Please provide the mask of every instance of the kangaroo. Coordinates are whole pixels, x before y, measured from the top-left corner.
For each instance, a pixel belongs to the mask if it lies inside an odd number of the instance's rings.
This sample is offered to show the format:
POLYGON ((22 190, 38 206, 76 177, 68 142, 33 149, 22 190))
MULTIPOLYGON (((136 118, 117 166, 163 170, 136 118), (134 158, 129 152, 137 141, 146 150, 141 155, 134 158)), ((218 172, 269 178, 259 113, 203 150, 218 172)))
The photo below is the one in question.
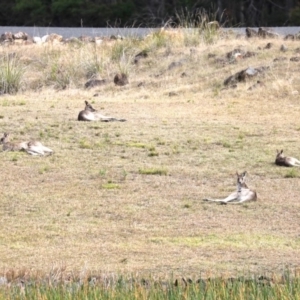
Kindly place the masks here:
POLYGON ((278 151, 277 149, 277 156, 276 154, 275 164, 279 166, 291 167, 296 166, 296 167, 300 167, 300 161, 297 159, 293 157, 288 157, 284 156, 283 151, 284 150, 278 151))
POLYGON ((13 143, 9 142, 9 133, 4 133, 3 137, 0 140, 0 146, 2 143, 3 147, 3 151, 25 151, 25 150, 27 147, 28 142, 13 143))
POLYGON ((37 141, 28 141, 17 143, 13 143, 9 142, 9 133, 4 133, 3 137, 0 140, 0 144, 3 144, 3 151, 25 151, 29 154, 34 155, 40 155, 44 156, 46 154, 52 154, 53 152, 54 151, 49 148, 44 146, 41 142, 37 141))
POLYGON ((89 101, 85 101, 86 107, 85 105, 85 109, 79 112, 78 117, 78 121, 97 121, 106 122, 117 121, 124 122, 127 120, 125 119, 119 119, 112 117, 105 116, 100 113, 92 107, 92 105, 87 102, 89 101))
POLYGON ((42 156, 47 155, 51 155, 53 152, 53 150, 43 145, 41 142, 37 141, 31 141, 27 143, 27 149, 24 150, 27 152, 27 153, 35 156, 40 155, 42 156))
POLYGON ((249 189, 245 182, 245 178, 247 173, 246 171, 240 174, 236 171, 237 179, 237 191, 234 192, 227 197, 223 199, 209 199, 207 198, 202 200, 207 201, 218 202, 222 204, 228 204, 226 203, 236 204, 243 203, 247 201, 256 201, 257 199, 257 195, 256 191, 249 189))

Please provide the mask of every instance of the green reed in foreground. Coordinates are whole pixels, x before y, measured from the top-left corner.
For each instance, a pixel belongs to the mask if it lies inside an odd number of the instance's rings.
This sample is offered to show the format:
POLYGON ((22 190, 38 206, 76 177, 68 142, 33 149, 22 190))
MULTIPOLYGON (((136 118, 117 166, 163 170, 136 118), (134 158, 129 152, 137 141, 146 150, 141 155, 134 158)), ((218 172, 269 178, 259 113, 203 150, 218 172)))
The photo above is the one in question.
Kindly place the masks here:
POLYGON ((133 279, 125 280, 121 277, 115 282, 105 281, 101 282, 90 280, 85 283, 75 282, 71 282, 62 284, 26 283, 8 286, 2 286, 0 290, 0 299, 94 299, 231 299, 300 299, 300 278, 290 279, 280 282, 275 282, 270 279, 263 277, 252 279, 239 278, 198 280, 194 282, 185 279, 173 281, 157 282, 150 280, 137 280, 133 279))

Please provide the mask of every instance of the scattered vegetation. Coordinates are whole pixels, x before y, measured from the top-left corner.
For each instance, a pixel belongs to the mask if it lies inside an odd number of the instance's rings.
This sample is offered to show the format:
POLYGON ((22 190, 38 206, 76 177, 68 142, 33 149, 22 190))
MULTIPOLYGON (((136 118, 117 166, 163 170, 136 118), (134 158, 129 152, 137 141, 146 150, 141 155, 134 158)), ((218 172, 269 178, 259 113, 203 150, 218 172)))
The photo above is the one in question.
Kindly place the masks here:
POLYGON ((133 277, 128 279, 124 276, 120 276, 113 279, 108 278, 105 282, 97 282, 97 277, 92 277, 85 281, 70 281, 64 284, 60 283, 51 284, 47 285, 42 283, 31 283, 23 286, 13 286, 8 289, 0 289, 0 299, 22 299, 23 297, 27 299, 34 299, 38 298, 45 299, 128 299, 153 299, 157 300, 170 299, 217 299, 272 299, 276 300, 287 299, 297 299, 300 297, 299 286, 299 278, 293 278, 277 283, 264 276, 258 276, 254 278, 243 277, 226 279, 222 278, 211 279, 207 280, 199 278, 195 283, 191 278, 186 278, 172 280, 156 281, 152 279, 139 278, 133 277))
POLYGON ((274 164, 276 149, 285 149, 287 153, 298 153, 299 113, 298 109, 300 86, 299 62, 290 61, 299 46, 293 41, 279 39, 247 39, 222 30, 214 31, 208 19, 193 30, 167 29, 156 31, 143 39, 112 40, 98 44, 91 43, 48 45, 14 45, 0 48, 1 62, 7 68, 7 51, 17 53, 9 65, 10 73, 20 74, 19 81, 12 85, 0 99, 2 132, 11 132, 12 142, 39 139, 55 151, 51 157, 33 157, 23 153, 0 152, 0 166, 1 196, 0 225, 4 234, 0 235, 0 252, 4 271, 12 266, 24 266, 25 270, 43 269, 43 276, 37 277, 49 279, 53 262, 61 261, 67 265, 68 279, 61 284, 47 286, 42 282, 29 281, 26 272, 7 289, 0 275, 0 297, 7 299, 26 298, 104 298, 115 297, 163 299, 167 298, 232 299, 250 298, 285 298, 288 293, 297 296, 298 281, 288 282, 215 281, 206 282, 205 290, 195 280, 203 275, 212 279, 222 273, 222 278, 230 278, 242 271, 249 270, 251 274, 260 274, 267 270, 281 275, 284 266, 297 267, 299 252, 299 232, 290 224, 297 224, 300 187, 297 181, 299 170, 280 168, 274 164), (235 190, 235 171, 248 171, 248 186, 257 191, 258 201, 243 206, 210 204, 202 201, 204 197, 220 198, 235 190), (86 99, 101 113, 127 119, 127 122, 77 122, 78 112, 83 108, 86 99), (224 86, 224 79, 250 66, 268 66, 268 71, 228 88, 224 86), (103 275, 112 272, 119 285, 103 286, 92 280, 92 271, 83 280, 75 270, 88 270, 97 269, 103 275), (139 281, 122 281, 123 272, 149 274, 156 283, 147 287, 139 281), (112 80, 124 65, 129 75, 129 84, 117 87, 112 80), (227 59, 228 53, 235 49, 257 53, 257 55, 237 60, 227 59), (172 271, 177 279, 190 275, 194 283, 186 287, 182 280, 175 288, 173 280, 165 279, 172 271), (108 80, 102 85, 90 88, 84 87, 86 81, 96 77, 108 80), (248 90, 259 79, 265 87, 248 90), (145 49, 148 53, 135 60, 135 55, 145 49), (284 41, 288 49, 285 53, 279 50, 284 41), (264 49, 270 41, 273 48, 264 49), (287 59, 274 61, 279 56, 287 59), (22 280, 29 283, 22 287, 22 280))
POLYGON ((144 169, 139 169, 139 173, 143 175, 167 175, 167 169, 163 168, 146 168, 144 169))
POLYGON ((102 184, 102 188, 110 190, 111 189, 118 189, 121 187, 117 184, 112 182, 110 182, 102 184))
POLYGON ((24 78, 23 77, 25 73, 25 66, 23 66, 20 62, 19 58, 16 56, 11 56, 7 54, 3 56, 0 60, 0 92, 6 94, 14 94, 18 92, 22 87, 23 82, 24 78))
POLYGON ((284 177, 287 178, 294 178, 298 177, 298 173, 296 169, 294 168, 290 168, 292 169, 288 170, 284 177))

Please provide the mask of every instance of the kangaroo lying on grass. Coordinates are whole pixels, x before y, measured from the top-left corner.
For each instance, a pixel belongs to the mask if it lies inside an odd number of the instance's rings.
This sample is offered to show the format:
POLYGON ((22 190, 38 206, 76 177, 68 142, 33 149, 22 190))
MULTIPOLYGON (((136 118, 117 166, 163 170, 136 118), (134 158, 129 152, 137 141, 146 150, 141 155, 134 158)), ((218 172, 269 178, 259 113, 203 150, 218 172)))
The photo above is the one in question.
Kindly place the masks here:
POLYGON ((118 121, 123 122, 127 120, 125 119, 119 119, 112 117, 105 116, 100 113, 91 106, 92 105, 87 102, 89 101, 85 101, 85 103, 86 105, 84 110, 80 111, 78 117, 78 121, 98 121, 105 122, 118 121))
POLYGON ((288 157, 284 156, 283 151, 284 150, 278 151, 277 149, 277 156, 276 154, 275 164, 279 166, 294 167, 292 166, 300 167, 300 161, 297 159, 293 157, 288 157))
POLYGON ((257 196, 256 191, 249 189, 245 182, 246 173, 246 171, 238 175, 238 172, 236 172, 237 178, 237 191, 234 192, 227 197, 223 199, 209 199, 207 198, 202 200, 207 201, 218 202, 222 204, 228 204, 226 203, 237 204, 242 203, 248 201, 255 201, 257 200, 257 196))
POLYGON ((13 143, 9 142, 9 133, 4 133, 3 137, 0 140, 0 144, 3 144, 3 151, 25 151, 29 154, 37 156, 38 155, 44 156, 44 155, 48 154, 52 154, 53 152, 54 151, 49 148, 44 146, 41 142, 37 141, 22 142, 18 143, 13 143))

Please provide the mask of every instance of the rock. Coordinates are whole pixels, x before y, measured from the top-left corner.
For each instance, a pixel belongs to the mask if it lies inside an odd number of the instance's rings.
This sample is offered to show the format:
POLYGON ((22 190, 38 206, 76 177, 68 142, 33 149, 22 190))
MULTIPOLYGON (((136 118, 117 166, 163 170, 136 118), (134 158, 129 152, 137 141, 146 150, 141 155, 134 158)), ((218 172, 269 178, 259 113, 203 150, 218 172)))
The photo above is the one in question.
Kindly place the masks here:
POLYGON ((103 43, 103 39, 99 37, 95 37, 94 40, 94 41, 96 44, 97 45, 101 45, 103 43))
POLYGON ((13 34, 10 32, 6 32, 2 34, 1 33, 0 42, 13 42, 13 34))
POLYGON ((299 62, 300 61, 300 57, 298 56, 299 57, 294 57, 290 58, 290 61, 297 62, 299 62))
POLYGON ((100 86, 106 84, 107 82, 107 80, 105 79, 100 80, 98 79, 92 79, 88 81, 85 84, 85 88, 91 88, 96 86, 100 86))
POLYGON ((13 34, 13 39, 16 40, 25 40, 29 39, 29 37, 27 33, 22 32, 18 32, 18 33, 13 34))
POLYGON ((81 45, 82 43, 81 39, 80 41, 79 38, 75 37, 69 37, 71 38, 64 39, 63 42, 67 44, 77 45, 81 45))
POLYGON ((258 36, 258 32, 255 30, 248 27, 246 29, 246 36, 249 38, 253 37, 257 37, 258 36))
POLYGON ((245 82, 247 78, 256 76, 259 73, 261 73, 268 69, 268 67, 263 67, 255 68, 249 67, 246 69, 241 71, 236 73, 237 74, 232 75, 225 80, 224 83, 225 86, 229 85, 233 85, 239 82, 245 82))
POLYGON ((217 57, 216 56, 216 54, 210 53, 208 55, 208 59, 213 58, 217 57))
POLYGON ((238 48, 236 49, 235 49, 227 53, 226 52, 226 57, 227 59, 231 59, 236 57, 236 55, 241 55, 242 52, 244 52, 240 49, 238 48))
POLYGON ((129 83, 128 80, 128 79, 127 75, 123 73, 118 73, 120 74, 116 74, 114 78, 114 83, 119 86, 123 86, 129 83))
POLYGON ((140 59, 148 57, 148 54, 146 50, 144 50, 135 55, 134 59, 134 63, 136 64, 138 63, 140 59))
POLYGON ((168 66, 168 70, 171 70, 177 67, 178 67, 182 66, 182 62, 180 61, 176 61, 178 62, 173 62, 168 66))
POLYGON ((269 42, 270 43, 266 43, 268 44, 263 48, 266 49, 272 49, 270 48, 274 45, 273 44, 269 42))
POLYGON ((296 34, 287 34, 284 38, 284 40, 300 40, 300 32, 296 34))
POLYGON ((285 52, 287 51, 287 48, 283 43, 280 48, 280 51, 285 52))
POLYGON ((83 42, 94 42, 94 41, 93 37, 87 36, 80 36, 78 39, 83 42))
POLYGON ((110 38, 110 40, 122 40, 125 38, 123 36, 119 35, 111 35, 110 38))
POLYGON ((257 53, 255 52, 247 51, 243 54, 243 58, 247 58, 252 57, 257 55, 257 53))
POLYGON ((280 36, 277 34, 272 32, 261 27, 258 30, 258 36, 260 37, 267 38, 265 37, 272 38, 277 38, 280 36))
POLYGON ((46 40, 48 42, 54 43, 58 43, 59 41, 59 43, 63 41, 63 36, 53 33, 49 35, 48 36, 46 40))
POLYGON ((178 96, 178 93, 173 91, 169 92, 168 95, 169 97, 178 96))
MULTIPOLYGON (((244 50, 237 48, 225 54, 225 58, 215 58, 214 62, 222 66, 226 66, 224 65, 229 64, 235 63, 241 59, 249 58, 250 57, 258 55, 256 54, 258 53, 247 51, 245 52, 244 50)), ((210 54, 209 53, 209 58, 212 57, 214 57, 214 55, 210 54)))
POLYGON ((41 39, 43 44, 44 43, 48 40, 49 35, 44 35, 41 39))
POLYGON ((39 37, 33 37, 33 42, 37 44, 42 44, 42 39, 39 37))

